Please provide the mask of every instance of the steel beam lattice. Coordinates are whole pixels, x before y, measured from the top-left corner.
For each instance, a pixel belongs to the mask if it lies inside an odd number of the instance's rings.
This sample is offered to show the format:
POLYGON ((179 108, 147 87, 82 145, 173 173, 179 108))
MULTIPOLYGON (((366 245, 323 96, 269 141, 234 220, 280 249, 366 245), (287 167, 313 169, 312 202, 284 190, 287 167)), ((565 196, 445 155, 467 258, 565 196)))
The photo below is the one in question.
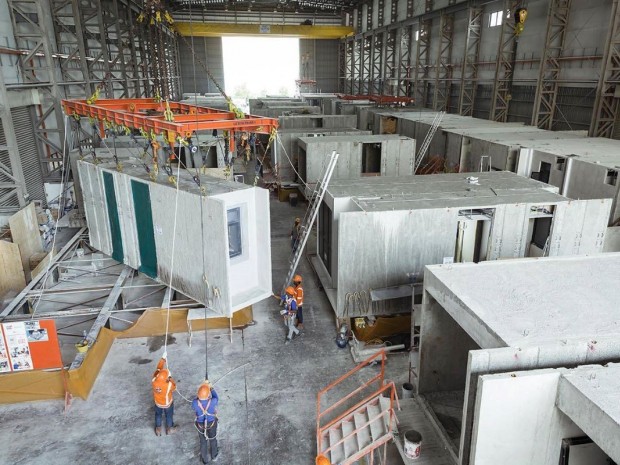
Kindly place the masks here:
POLYGON ((464 59, 461 74, 461 81, 459 99, 459 114, 465 116, 473 116, 477 85, 478 75, 479 49, 480 51, 483 12, 483 8, 477 7, 470 7, 464 59))
POLYGON ((414 98, 419 106, 426 107, 428 103, 428 88, 427 83, 430 63, 429 59, 431 35, 432 19, 420 21, 417 36, 416 62, 415 67, 414 98))
POLYGON ((437 58, 433 102, 433 109, 441 111, 447 111, 449 105, 449 101, 451 88, 452 68, 451 64, 452 56, 452 49, 454 29, 454 15, 442 14, 440 18, 440 41, 437 58))
POLYGON ((62 144, 64 129, 63 115, 59 100, 65 96, 64 91, 59 84, 62 78, 55 62, 56 51, 50 7, 49 3, 44 0, 9 0, 8 4, 17 48, 27 50, 27 54, 22 54, 18 57, 21 78, 24 83, 37 87, 40 92, 40 103, 35 124, 35 134, 42 147, 45 156, 42 165, 44 175, 59 167, 63 154, 62 144))
POLYGON ((547 27, 545 44, 541 61, 538 82, 533 110, 532 125, 542 129, 552 130, 554 121, 561 68, 559 58, 561 58, 565 42, 572 0, 550 0, 547 21, 547 27))
POLYGON ((603 62, 598 85, 593 114, 589 135, 593 137, 604 137, 611 138, 616 136, 616 123, 620 117, 620 11, 619 0, 614 0, 611 13, 611 20, 607 38, 605 52, 603 56, 603 62))
POLYGON ((514 63, 516 55, 516 47, 518 40, 512 25, 512 15, 519 4, 519 0, 505 0, 504 4, 502 20, 502 29, 499 42, 492 100, 490 115, 490 119, 494 121, 503 122, 507 122, 514 73, 514 63))

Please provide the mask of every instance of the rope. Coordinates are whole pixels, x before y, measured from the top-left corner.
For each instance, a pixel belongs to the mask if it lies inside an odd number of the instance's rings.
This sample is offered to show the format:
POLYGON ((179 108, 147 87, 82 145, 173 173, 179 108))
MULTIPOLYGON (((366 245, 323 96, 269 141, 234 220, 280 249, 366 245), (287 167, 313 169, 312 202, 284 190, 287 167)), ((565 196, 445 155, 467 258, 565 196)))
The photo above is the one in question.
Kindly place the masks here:
MULTIPOLYGON (((203 206, 205 194, 205 190, 200 186, 201 195, 200 196, 200 208, 201 230, 202 259, 203 271, 203 279, 205 282, 207 290, 207 301, 208 299, 209 287, 206 275, 205 254, 204 216, 204 210, 203 206)), ((192 4, 190 1, 189 8, 190 34, 191 38, 191 43, 190 47, 192 51, 192 64, 194 91, 194 103, 198 107, 197 94, 196 61, 194 50, 194 38, 192 26, 193 25, 192 10, 192 4)), ((207 324, 207 305, 205 305, 204 315, 205 319, 205 379, 208 379, 208 340, 206 322, 207 324)), ((198 168, 196 168, 196 174, 194 178, 199 184, 200 180, 200 172, 198 168)), ((197 147, 200 147, 198 134, 196 131, 197 147)), ((179 164, 181 164, 180 156, 179 158, 179 164)), ((189 151, 192 157, 191 150, 187 150, 189 151)))
POLYGON ((276 136, 277 140, 282 148, 284 153, 292 168, 302 184, 308 189, 310 189, 309 185, 305 183, 301 176, 296 169, 285 148, 281 141, 279 134, 276 136))
MULTIPOLYGON (((57 236, 58 224, 61 217, 61 207, 64 209, 63 201, 65 195, 58 201, 58 217, 55 223, 54 230, 54 234, 52 242, 52 246, 50 252, 50 256, 44 277, 41 283, 40 291, 37 297, 35 297, 35 302, 33 305, 33 310, 31 318, 34 319, 35 314, 40 303, 52 264, 52 254, 54 250, 57 236)), ((69 168, 66 164, 67 140, 67 130, 68 116, 65 115, 64 125, 63 152, 62 168, 64 170, 61 177, 61 182, 60 191, 64 193, 64 185, 68 180, 69 168)))
MULTIPOLYGON (((172 243, 171 256, 170 279, 169 278, 168 292, 173 292, 171 287, 174 267, 174 260, 175 254, 174 254, 176 238, 177 222, 178 210, 179 184, 178 180, 176 184, 175 205, 175 210, 173 228, 173 234, 172 243)), ((167 351, 167 342, 169 330, 170 301, 173 299, 168 299, 167 305, 166 326, 165 336, 164 343, 164 353, 168 352, 167 351)), ((181 164, 179 158, 179 162, 177 172, 177 180, 179 179, 181 164)), ((179 154, 181 149, 181 143, 179 143, 179 154)), ((167 359, 165 364, 168 364, 167 359)))

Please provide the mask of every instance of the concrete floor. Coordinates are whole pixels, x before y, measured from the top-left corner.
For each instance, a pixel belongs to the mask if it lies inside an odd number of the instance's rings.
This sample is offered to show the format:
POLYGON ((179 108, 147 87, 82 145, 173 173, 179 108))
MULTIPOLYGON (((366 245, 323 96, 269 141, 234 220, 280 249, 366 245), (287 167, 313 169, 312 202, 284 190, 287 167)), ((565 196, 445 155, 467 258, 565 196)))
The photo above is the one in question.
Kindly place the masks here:
MULTIPOLYGON (((305 278, 306 304, 304 308, 306 334, 288 345, 284 344, 285 333, 276 299, 265 300, 254 306, 255 325, 234 332, 231 344, 226 331, 208 331, 208 347, 209 375, 221 397, 219 440, 221 451, 219 464, 312 465, 316 452, 316 392, 355 366, 349 350, 338 349, 334 341, 336 332, 333 314, 325 295, 318 287, 307 261, 303 259, 299 271, 305 278)), ((116 340, 87 401, 74 400, 68 412, 63 414, 63 402, 56 401, 0 406, 0 464, 66 465, 71 463, 88 464, 198 464, 198 437, 193 427, 193 413, 188 403, 177 395, 175 402, 175 421, 180 427, 175 435, 158 437, 153 434, 153 407, 150 386, 151 375, 162 352, 163 337, 116 340)), ((190 399, 204 375, 205 363, 204 333, 195 333, 191 349, 187 344, 187 334, 170 334, 168 346, 169 363, 181 394, 190 399)), ((294 208, 272 197, 272 245, 274 289, 280 289, 287 270, 290 250, 289 233, 294 217, 303 215, 305 205, 294 208)), ((407 378, 407 356, 390 356, 386 376, 400 386, 407 378)), ((391 450, 388 465, 399 465, 403 462, 391 450)), ((363 369, 359 378, 369 379, 377 368, 363 369)))

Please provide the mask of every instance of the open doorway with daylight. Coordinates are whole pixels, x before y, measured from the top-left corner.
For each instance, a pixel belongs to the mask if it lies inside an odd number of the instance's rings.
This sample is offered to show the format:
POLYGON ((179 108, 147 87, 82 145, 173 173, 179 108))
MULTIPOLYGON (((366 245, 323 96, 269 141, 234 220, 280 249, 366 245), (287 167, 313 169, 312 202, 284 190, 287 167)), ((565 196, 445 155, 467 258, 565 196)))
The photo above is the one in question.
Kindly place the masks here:
POLYGON ((227 92, 239 107, 247 111, 247 99, 269 96, 293 96, 296 91, 295 80, 299 80, 299 39, 294 38, 243 36, 222 38, 224 73, 227 92))

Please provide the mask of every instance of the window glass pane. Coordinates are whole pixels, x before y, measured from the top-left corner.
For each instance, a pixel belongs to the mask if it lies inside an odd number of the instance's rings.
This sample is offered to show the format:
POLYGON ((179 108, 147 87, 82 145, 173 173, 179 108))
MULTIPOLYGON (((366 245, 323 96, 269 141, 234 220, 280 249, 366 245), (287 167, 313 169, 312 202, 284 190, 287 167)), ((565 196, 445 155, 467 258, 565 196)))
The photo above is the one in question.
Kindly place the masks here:
POLYGON ((232 258, 238 256, 242 254, 242 239, 241 235, 240 212, 240 208, 235 208, 227 211, 228 225, 229 249, 229 257, 232 258))

